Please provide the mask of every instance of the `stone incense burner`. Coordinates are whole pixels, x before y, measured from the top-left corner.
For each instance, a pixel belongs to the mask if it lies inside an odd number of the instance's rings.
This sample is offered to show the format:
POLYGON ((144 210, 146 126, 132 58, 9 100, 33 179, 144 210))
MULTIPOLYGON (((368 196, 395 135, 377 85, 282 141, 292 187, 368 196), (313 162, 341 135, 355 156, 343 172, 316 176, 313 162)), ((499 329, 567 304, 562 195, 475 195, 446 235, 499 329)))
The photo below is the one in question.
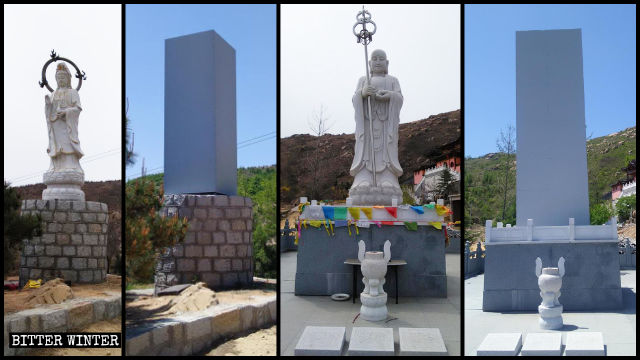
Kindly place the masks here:
POLYGON ((539 322, 541 329, 559 329, 563 327, 562 313, 563 308, 558 299, 561 294, 560 290, 562 286, 562 278, 565 273, 564 263, 565 259, 561 257, 558 263, 558 267, 542 268, 542 262, 539 256, 536 260, 536 275, 538 278, 538 284, 541 290, 540 294, 542 301, 538 308, 540 316, 539 322))
POLYGON ((387 309, 386 305, 387 299, 387 295, 384 291, 383 287, 387 270, 387 265, 391 257, 390 250, 391 243, 388 239, 384 245, 384 253, 379 251, 373 251, 365 252, 365 246, 364 241, 360 240, 359 245, 358 258, 361 263, 361 269, 363 276, 364 289, 360 297, 362 305, 360 312, 360 316, 364 319, 370 321, 379 321, 387 319, 387 309))

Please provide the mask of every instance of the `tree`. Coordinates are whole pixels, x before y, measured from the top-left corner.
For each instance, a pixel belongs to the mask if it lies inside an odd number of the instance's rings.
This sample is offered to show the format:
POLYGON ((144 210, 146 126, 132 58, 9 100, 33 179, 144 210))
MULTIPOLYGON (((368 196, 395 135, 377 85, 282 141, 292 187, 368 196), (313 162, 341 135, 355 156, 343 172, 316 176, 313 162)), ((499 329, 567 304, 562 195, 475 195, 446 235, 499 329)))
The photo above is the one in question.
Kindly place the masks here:
POLYGON ((449 168, 445 166, 444 170, 441 174, 436 187, 436 192, 437 196, 446 200, 453 189, 453 183, 455 179, 454 178, 449 168))
POLYGON ((591 225, 601 225, 606 223, 613 215, 613 209, 605 203, 597 203, 590 206, 590 221, 591 225))
POLYGON ((9 273, 15 269, 15 262, 19 245, 23 239, 31 239, 35 236, 40 236, 42 232, 41 219, 39 215, 26 214, 22 215, 19 210, 21 206, 21 201, 18 193, 5 181, 4 184, 4 221, 3 225, 4 231, 4 279, 9 273))
POLYGON ((127 278, 136 281, 150 281, 153 275, 156 258, 161 250, 184 240, 188 226, 187 218, 180 219, 176 216, 170 217, 163 217, 158 213, 162 205, 163 193, 162 187, 156 185, 154 181, 148 179, 140 178, 127 183, 126 187, 125 208, 126 223, 125 228, 126 270, 127 278))
POLYGON ((514 177, 514 170, 512 165, 515 159, 516 141, 515 129, 512 124, 508 124, 505 129, 501 129, 500 134, 496 142, 498 150, 502 153, 500 158, 498 182, 500 192, 502 196, 501 207, 501 220, 506 222, 507 214, 507 209, 509 206, 509 202, 512 201, 513 196, 511 196, 515 184, 514 177))
POLYGON ((333 124, 329 125, 328 122, 329 117, 323 104, 321 105, 319 110, 312 113, 312 120, 308 120, 308 124, 312 135, 316 136, 313 150, 310 157, 307 162, 307 166, 312 176, 312 186, 311 191, 312 199, 321 199, 321 193, 319 187, 320 181, 320 172, 322 167, 321 150, 321 137, 326 134, 333 124))
POLYGON ((126 130, 125 133, 125 140, 126 144, 125 149, 125 158, 126 166, 134 165, 135 161, 135 157, 138 155, 134 153, 133 148, 134 144, 133 143, 133 131, 129 128, 130 120, 128 116, 129 103, 127 98, 126 104, 125 117, 125 123, 124 125, 126 130))
POLYGON ((416 202, 415 198, 413 197, 413 193, 411 185, 401 185, 401 188, 403 197, 402 202, 403 204, 412 205, 417 205, 416 202))
POLYGON ((238 169, 238 193, 246 197, 251 197, 253 204, 253 225, 252 236, 254 260, 254 270, 256 276, 271 278, 277 278, 278 253, 276 244, 278 217, 277 213, 276 192, 276 171, 275 166, 256 168, 238 169))
POLYGON ((616 203, 616 213, 618 217, 619 221, 623 222, 629 219, 631 215, 632 211, 636 210, 636 195, 620 197, 616 203))

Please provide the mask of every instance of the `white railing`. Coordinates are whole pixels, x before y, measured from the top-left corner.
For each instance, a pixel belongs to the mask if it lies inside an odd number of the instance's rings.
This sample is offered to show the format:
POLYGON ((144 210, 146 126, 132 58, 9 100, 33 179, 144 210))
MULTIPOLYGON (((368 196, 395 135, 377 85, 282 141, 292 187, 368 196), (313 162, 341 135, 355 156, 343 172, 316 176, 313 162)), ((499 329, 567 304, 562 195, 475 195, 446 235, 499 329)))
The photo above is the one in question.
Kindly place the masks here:
POLYGON ((568 226, 533 226, 533 219, 528 219, 526 226, 519 227, 508 224, 504 228, 502 223, 499 221, 494 229, 492 220, 487 220, 485 226, 485 242, 488 244, 518 242, 562 242, 566 241, 570 242, 579 241, 617 241, 617 222, 614 216, 606 225, 584 225, 576 226, 574 218, 570 218, 568 226))
POLYGON ((633 181, 626 184, 623 184, 623 191, 626 190, 630 190, 628 189, 635 188, 636 186, 636 181, 633 181))

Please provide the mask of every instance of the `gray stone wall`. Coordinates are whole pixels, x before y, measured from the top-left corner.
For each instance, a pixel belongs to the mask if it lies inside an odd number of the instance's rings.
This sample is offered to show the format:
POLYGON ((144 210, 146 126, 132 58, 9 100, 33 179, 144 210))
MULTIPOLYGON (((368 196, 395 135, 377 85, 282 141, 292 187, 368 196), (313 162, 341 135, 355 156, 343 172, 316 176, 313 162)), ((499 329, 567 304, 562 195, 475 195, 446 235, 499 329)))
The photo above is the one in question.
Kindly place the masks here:
POLYGON ((163 211, 163 216, 175 216, 186 217, 189 221, 189 225, 184 243, 177 245, 174 252, 179 283, 191 283, 195 278, 206 283, 211 289, 239 287, 251 283, 253 278, 252 217, 252 199, 239 196, 213 195, 185 195, 165 195, 163 211))
POLYGON ((19 283, 21 287, 30 279, 40 279, 47 280, 57 276, 75 283, 99 283, 104 281, 107 273, 107 245, 108 211, 107 204, 89 201, 47 200, 23 200, 21 214, 40 214, 42 221, 42 236, 23 240, 19 276, 19 283))

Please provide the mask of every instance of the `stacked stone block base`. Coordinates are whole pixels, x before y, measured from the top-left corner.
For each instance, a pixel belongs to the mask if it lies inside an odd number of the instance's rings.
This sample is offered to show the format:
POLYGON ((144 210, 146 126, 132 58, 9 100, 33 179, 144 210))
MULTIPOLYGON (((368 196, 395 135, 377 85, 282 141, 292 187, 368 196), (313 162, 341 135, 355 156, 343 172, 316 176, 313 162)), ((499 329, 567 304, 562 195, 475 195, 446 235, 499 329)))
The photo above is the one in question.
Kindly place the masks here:
POLYGON ((189 225, 184 243, 177 245, 174 251, 177 276, 180 283, 191 283, 195 280, 205 282, 212 289, 241 287, 252 282, 253 276, 252 213, 252 199, 238 196, 214 195, 201 195, 181 194, 179 195, 166 195, 164 200, 163 215, 185 217, 189 220, 189 225))
POLYGON ((39 279, 48 280, 56 277, 60 277, 73 283, 99 283, 105 280, 107 272, 107 247, 108 211, 107 204, 89 201, 49 200, 23 200, 21 214, 40 214, 42 221, 42 236, 23 240, 20 263, 19 280, 20 287, 24 286, 29 279, 39 279))

